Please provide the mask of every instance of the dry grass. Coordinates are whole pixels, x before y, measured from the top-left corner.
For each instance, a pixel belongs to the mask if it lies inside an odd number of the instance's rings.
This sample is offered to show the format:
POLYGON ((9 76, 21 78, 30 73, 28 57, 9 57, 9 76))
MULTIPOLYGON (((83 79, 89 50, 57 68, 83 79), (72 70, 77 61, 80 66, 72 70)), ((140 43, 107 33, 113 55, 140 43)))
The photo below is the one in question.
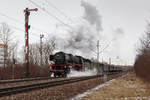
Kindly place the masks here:
POLYGON ((141 79, 137 78, 135 74, 133 73, 131 74, 129 74, 125 77, 121 79, 119 79, 116 81, 112 82, 112 84, 104 87, 100 88, 100 90, 95 92, 94 93, 87 96, 88 97, 83 98, 83 100, 150 100, 150 84, 148 83, 143 82, 141 79))
MULTIPOLYGON (((25 75, 26 69, 25 65, 19 64, 17 65, 13 68, 12 66, 7 66, 6 68, 0 67, 0 80, 3 80, 14 79, 12 78, 16 79, 25 78, 25 75)), ((51 72, 50 74, 49 70, 47 66, 43 66, 42 72, 40 75, 40 66, 36 65, 30 65, 29 68, 29 74, 30 72, 29 78, 40 77, 38 76, 43 76, 47 77, 50 76, 51 72)))

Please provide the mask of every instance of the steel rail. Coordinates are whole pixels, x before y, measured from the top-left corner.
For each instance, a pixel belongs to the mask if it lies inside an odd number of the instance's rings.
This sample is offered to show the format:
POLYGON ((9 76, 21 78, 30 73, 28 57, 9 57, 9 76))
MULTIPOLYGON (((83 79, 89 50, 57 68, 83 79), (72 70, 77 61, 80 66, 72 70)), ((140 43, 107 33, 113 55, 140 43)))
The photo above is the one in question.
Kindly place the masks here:
POLYGON ((1 88, 0 91, 0 97, 14 94, 25 92, 38 89, 42 89, 47 87, 51 87, 61 85, 72 83, 80 81, 82 81, 95 78, 104 76, 102 75, 94 75, 96 76, 92 76, 80 77, 71 79, 61 80, 54 81, 50 82, 40 83, 27 85, 21 86, 12 87, 6 88, 1 88))
POLYGON ((3 84, 11 83, 24 82, 31 81, 42 80, 51 79, 55 79, 52 77, 39 77, 37 78, 32 78, 20 79, 12 80, 8 80, 0 81, 0 85, 3 84))

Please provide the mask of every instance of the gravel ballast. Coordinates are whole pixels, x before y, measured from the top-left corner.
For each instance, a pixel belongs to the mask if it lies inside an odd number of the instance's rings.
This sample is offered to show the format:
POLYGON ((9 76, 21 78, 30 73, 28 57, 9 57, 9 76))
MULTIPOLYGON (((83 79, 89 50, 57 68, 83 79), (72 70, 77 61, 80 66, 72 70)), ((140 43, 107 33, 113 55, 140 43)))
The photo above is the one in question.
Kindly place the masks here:
POLYGON ((95 87, 101 83, 102 83, 103 79, 104 78, 100 77, 98 78, 92 79, 84 81, 77 82, 69 84, 62 85, 60 86, 56 86, 54 87, 41 89, 28 92, 9 96, 1 97, 0 100, 64 100, 69 99, 75 96, 76 95, 80 94, 86 91, 87 90, 91 89, 95 87))
MULTIPOLYGON (((66 80, 66 79, 66 78, 52 78, 54 79, 48 79, 40 80, 28 81, 18 82, 12 83, 8 83, 0 84, 0 89, 5 88, 13 87, 20 86, 28 85, 41 83, 50 82, 62 80, 66 80)), ((67 79, 70 79, 72 78, 67 78, 67 79)))

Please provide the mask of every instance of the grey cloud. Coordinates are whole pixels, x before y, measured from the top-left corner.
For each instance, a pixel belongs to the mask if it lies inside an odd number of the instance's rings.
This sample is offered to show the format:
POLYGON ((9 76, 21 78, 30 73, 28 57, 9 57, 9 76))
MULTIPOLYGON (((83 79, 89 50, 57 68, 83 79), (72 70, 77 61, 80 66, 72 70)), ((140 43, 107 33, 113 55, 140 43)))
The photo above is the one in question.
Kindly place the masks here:
POLYGON ((81 6, 84 7, 85 14, 84 15, 84 19, 88 21, 91 25, 96 25, 96 27, 97 31, 103 30, 102 29, 102 27, 101 22, 102 24, 101 20, 101 16, 95 6, 94 6, 87 2, 83 1, 81 1, 81 6))

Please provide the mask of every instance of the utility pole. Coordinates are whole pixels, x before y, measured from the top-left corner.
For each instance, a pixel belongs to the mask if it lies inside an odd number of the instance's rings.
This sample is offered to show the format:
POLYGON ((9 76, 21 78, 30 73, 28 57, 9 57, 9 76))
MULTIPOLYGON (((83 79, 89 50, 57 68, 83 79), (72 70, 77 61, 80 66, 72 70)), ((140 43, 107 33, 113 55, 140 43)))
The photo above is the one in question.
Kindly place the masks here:
POLYGON ((99 39, 97 42, 97 60, 99 63, 99 52, 100 54, 99 49, 100 45, 99 44, 99 39))
POLYGON ((14 50, 13 52, 12 59, 13 59, 12 72, 12 79, 16 78, 15 77, 15 65, 16 61, 14 57, 14 50))
POLYGON ((109 63, 111 66, 111 58, 109 58, 109 63))
POLYGON ((40 34, 40 53, 41 57, 40 64, 41 66, 40 71, 40 75, 42 70, 42 63, 43 65, 42 61, 43 63, 42 58, 42 38, 45 36, 42 34, 40 34))
POLYGON ((24 11, 25 15, 25 59, 26 67, 26 71, 25 76, 28 77, 29 75, 29 31, 30 25, 28 25, 30 12, 33 11, 37 11, 38 9, 37 8, 33 9, 29 9, 27 7, 24 11))

